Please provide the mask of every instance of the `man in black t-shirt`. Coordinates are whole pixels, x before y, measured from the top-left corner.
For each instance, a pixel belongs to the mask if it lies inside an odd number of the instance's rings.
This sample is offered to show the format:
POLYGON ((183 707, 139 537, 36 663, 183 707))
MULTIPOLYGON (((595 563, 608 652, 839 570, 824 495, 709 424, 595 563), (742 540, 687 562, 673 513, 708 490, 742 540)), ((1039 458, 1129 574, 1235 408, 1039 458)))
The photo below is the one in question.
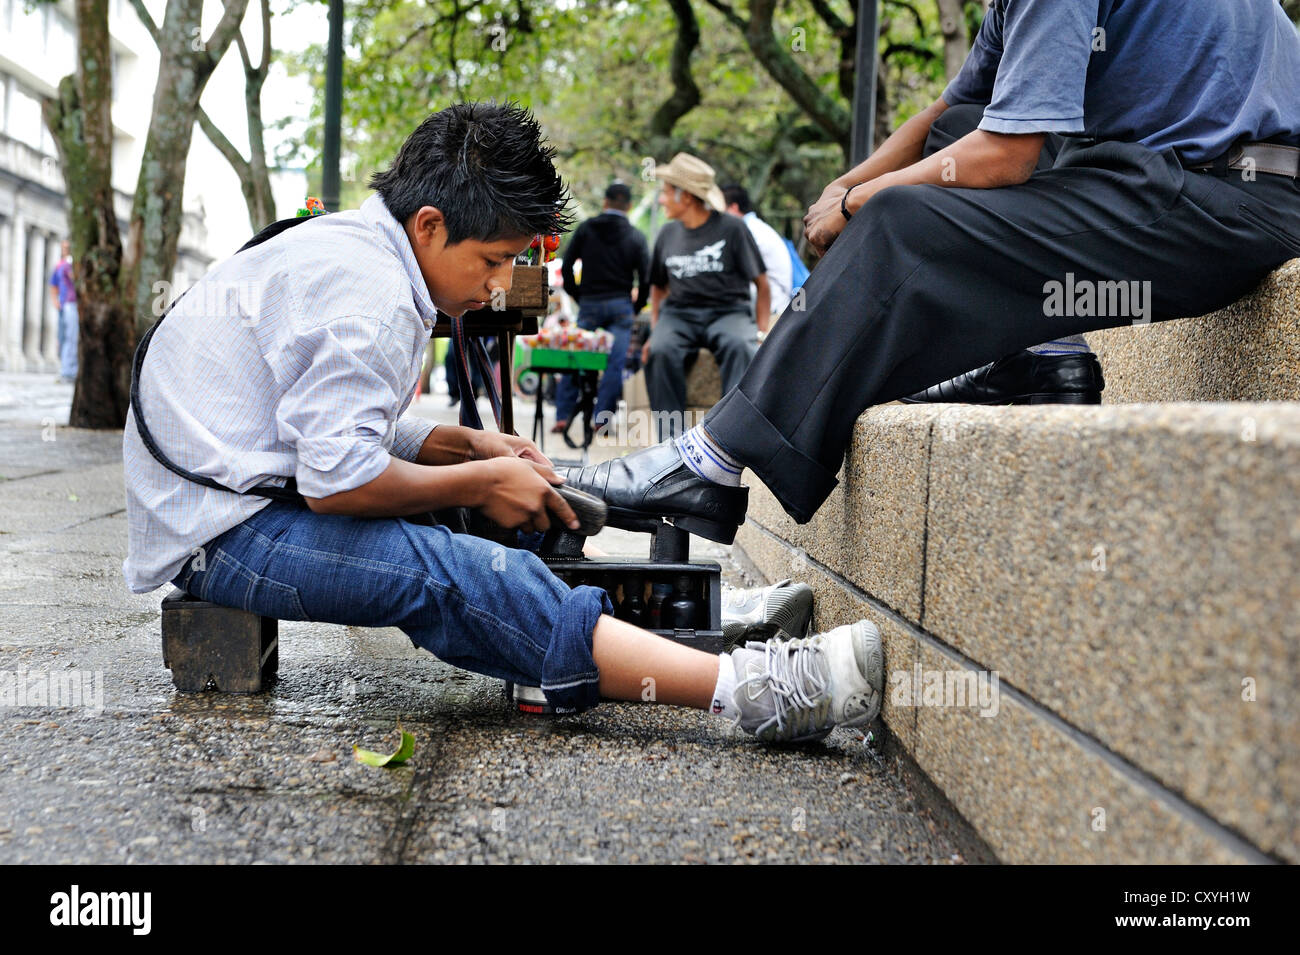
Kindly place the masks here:
POLYGON ((686 362, 701 346, 710 349, 719 365, 724 394, 739 382, 756 350, 756 328, 765 331, 769 320, 770 292, 761 255, 743 221, 724 214, 725 202, 709 165, 688 154, 678 153, 669 164, 656 168, 656 177, 664 183, 659 201, 670 220, 657 237, 650 269, 652 334, 643 351, 650 402, 657 419, 660 441, 681 434, 686 402, 686 362), (751 305, 749 285, 757 287, 757 302, 751 305))

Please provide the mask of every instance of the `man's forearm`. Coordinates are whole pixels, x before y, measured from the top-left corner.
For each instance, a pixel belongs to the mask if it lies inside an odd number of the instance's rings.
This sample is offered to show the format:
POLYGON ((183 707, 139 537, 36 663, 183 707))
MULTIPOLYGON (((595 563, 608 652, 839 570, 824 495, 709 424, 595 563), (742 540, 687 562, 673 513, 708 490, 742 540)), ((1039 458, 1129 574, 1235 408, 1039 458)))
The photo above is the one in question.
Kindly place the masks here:
POLYGON ((666 287, 660 286, 651 286, 650 293, 651 325, 652 329, 658 320, 660 307, 663 300, 667 297, 668 291, 666 287))
POLYGON ((910 166, 878 177, 853 189, 844 203, 853 214, 875 194, 890 186, 931 184, 952 187, 985 189, 1020 184, 1027 180, 1037 166, 1045 135, 1040 133, 1012 135, 975 130, 954 143, 910 166))
POLYGON ((766 333, 771 320, 771 289, 770 282, 764 277, 760 276, 761 281, 756 281, 756 324, 759 331, 766 333))
POLYGON ((318 499, 307 498, 310 509, 317 513, 337 514, 369 518, 398 517, 457 506, 476 507, 481 505, 484 485, 483 462, 472 462, 436 467, 425 466, 390 456, 386 470, 366 485, 318 499))
POLYGON ((905 168, 921 160, 925 144, 933 122, 949 107, 941 98, 903 124, 866 160, 832 182, 832 186, 844 188, 871 180, 891 172, 905 168))

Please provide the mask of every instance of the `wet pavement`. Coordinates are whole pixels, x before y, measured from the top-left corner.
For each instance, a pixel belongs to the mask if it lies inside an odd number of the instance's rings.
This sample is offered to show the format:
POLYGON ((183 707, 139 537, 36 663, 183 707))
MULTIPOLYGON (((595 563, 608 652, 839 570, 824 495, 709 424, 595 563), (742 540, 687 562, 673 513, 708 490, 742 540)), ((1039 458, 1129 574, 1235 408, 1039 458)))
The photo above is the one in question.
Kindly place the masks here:
MULTIPOLYGON (((501 683, 443 665, 396 630, 281 622, 279 680, 259 695, 178 694, 160 658, 159 602, 171 587, 133 596, 120 576, 126 537, 119 432, 93 432, 65 427, 72 388, 49 375, 0 375, 0 680, 25 676, 28 698, 0 698, 0 862, 116 863, 197 862, 677 862, 706 861, 961 862, 970 834, 906 776, 891 745, 872 750, 858 734, 838 730, 823 744, 774 750, 733 735, 727 723, 701 712, 611 703, 577 717, 550 719, 517 715, 503 700, 501 683), (373 769, 352 759, 352 744, 386 752, 396 748, 398 721, 416 737, 415 754, 400 768, 373 769), (81 706, 53 706, 37 693, 56 684, 85 690, 81 706)), ((646 536, 608 531, 596 541, 610 553, 644 554, 646 536)), ((444 393, 424 396, 412 411, 443 421, 454 421, 444 393)), ((697 547, 695 555, 719 558, 731 583, 747 583, 724 547, 697 547)), ((515 403, 521 432, 531 420, 532 406, 515 403)))

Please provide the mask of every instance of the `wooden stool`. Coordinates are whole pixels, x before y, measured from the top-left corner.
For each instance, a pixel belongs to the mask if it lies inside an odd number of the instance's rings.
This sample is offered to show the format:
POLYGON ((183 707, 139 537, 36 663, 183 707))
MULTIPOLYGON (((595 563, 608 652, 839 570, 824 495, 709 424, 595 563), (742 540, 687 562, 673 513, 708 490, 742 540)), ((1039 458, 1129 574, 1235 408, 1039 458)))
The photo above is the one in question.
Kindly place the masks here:
POLYGON ((255 693, 267 688, 274 679, 278 668, 278 620, 235 608, 230 608, 199 600, 176 588, 162 602, 162 642, 164 665, 171 669, 174 684, 181 692, 195 692, 210 689, 234 693, 255 693))

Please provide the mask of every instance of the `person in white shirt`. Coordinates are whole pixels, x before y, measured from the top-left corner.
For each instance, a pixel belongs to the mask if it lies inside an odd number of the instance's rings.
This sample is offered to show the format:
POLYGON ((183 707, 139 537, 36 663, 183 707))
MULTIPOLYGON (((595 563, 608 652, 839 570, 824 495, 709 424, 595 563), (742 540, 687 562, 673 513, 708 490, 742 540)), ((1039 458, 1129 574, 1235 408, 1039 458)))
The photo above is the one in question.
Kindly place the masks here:
POLYGON ((737 183, 721 187, 727 204, 726 211, 743 219, 750 231, 763 260, 770 289, 770 310, 773 317, 779 317, 785 310, 792 298, 793 271, 788 248, 777 231, 757 215, 747 190, 737 183))
POLYGON ((330 214, 295 225, 219 263, 156 324, 135 371, 139 405, 128 414, 123 439, 129 541, 123 573, 132 592, 150 592, 168 581, 197 598, 279 619, 397 627, 446 663, 528 686, 539 686, 557 711, 581 711, 605 699, 642 700, 649 685, 657 702, 711 709, 765 739, 809 739, 874 717, 883 685, 878 634, 863 623, 805 641, 748 647, 720 656, 679 645, 617 619, 605 590, 562 583, 535 553, 420 521, 432 512, 472 507, 503 528, 531 532, 579 522, 554 486, 563 482, 534 444, 526 439, 402 417, 416 389, 424 347, 440 312, 454 317, 484 306, 510 286, 513 262, 537 234, 555 234, 569 227, 568 194, 532 114, 512 105, 462 103, 429 116, 408 138, 389 169, 370 179, 377 192, 358 211, 330 214))

